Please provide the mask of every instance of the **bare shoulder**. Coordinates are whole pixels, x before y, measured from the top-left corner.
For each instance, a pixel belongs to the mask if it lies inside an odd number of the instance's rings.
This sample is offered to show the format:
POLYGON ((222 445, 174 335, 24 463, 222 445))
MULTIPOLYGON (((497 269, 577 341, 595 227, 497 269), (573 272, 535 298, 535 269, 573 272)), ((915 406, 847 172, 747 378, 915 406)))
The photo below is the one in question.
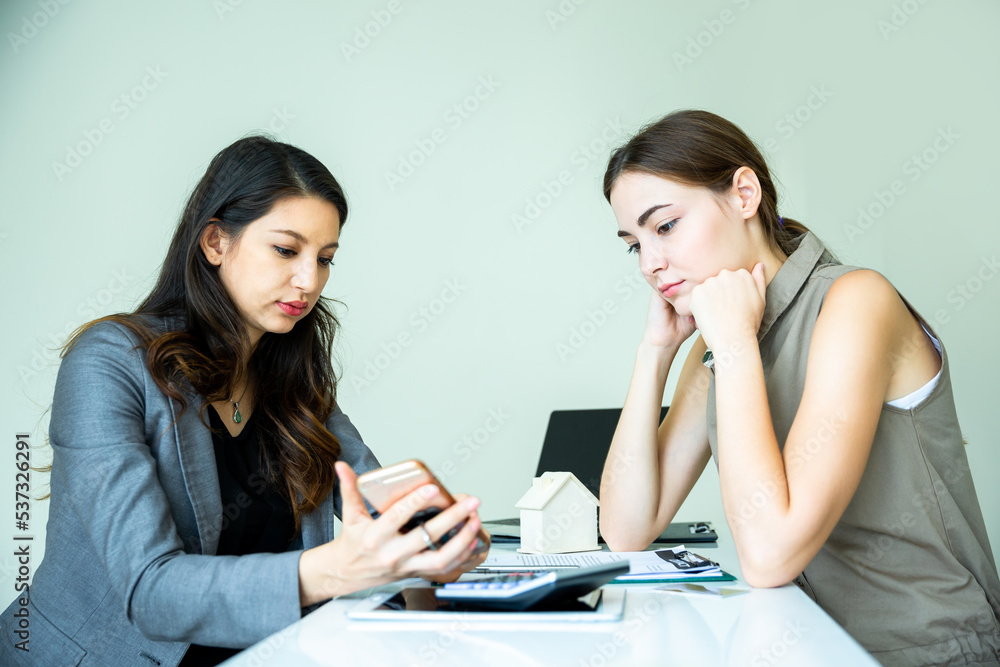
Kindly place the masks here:
POLYGON ((916 319, 890 282, 878 272, 860 268, 838 277, 830 287, 817 323, 815 335, 832 352, 837 348, 845 358, 864 360, 872 366, 882 367, 887 375, 883 399, 887 401, 905 395, 921 386, 936 373, 940 365, 938 355, 916 319))
POLYGON ((905 306, 888 280, 876 271, 862 269, 849 272, 836 278, 827 292, 813 332, 809 355, 809 367, 822 368, 824 373, 838 374, 848 367, 865 368, 872 378, 878 377, 887 383, 891 370, 888 361, 890 352, 900 338, 903 322, 907 312, 905 306))
POLYGON ((858 269, 847 273, 835 279, 827 292, 817 326, 834 326, 838 329, 850 328, 862 334, 876 334, 879 339, 886 340, 900 335, 906 323, 912 319, 906 306, 891 283, 881 273, 868 269, 858 269))
POLYGON ((897 305, 905 307, 891 283, 879 272, 869 269, 857 269, 844 274, 834 280, 827 294, 826 302, 840 303, 844 301, 853 302, 853 307, 865 310, 872 306, 893 306, 897 305))

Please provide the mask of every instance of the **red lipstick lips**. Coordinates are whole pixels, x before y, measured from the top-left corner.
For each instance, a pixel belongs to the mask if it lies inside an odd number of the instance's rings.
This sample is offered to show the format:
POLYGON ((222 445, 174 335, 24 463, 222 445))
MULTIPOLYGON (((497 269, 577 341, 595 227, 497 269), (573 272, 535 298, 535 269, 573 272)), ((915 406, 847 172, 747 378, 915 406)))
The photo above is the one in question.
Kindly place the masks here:
POLYGON ((277 302, 278 306, 287 314, 294 317, 300 316, 305 310, 307 306, 307 302, 297 301, 293 301, 289 302, 277 302))

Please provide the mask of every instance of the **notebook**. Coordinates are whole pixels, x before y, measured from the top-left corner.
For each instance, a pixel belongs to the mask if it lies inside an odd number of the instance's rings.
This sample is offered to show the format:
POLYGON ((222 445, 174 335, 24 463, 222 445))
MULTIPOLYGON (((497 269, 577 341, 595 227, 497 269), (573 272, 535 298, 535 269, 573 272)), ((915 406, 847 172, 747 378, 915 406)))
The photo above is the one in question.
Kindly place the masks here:
MULTIPOLYGON (((600 480, 607 455, 621 412, 620 408, 606 409, 576 410, 558 410, 551 413, 535 475, 540 476, 547 471, 571 471, 594 495, 599 497, 600 480)), ((709 522, 670 523, 656 542, 681 543, 708 543, 717 541, 717 536, 709 522)), ((483 526, 496 542, 520 540, 520 518, 505 518, 492 521, 484 521, 483 526)), ((665 417, 668 407, 663 407, 660 414, 660 422, 665 417)), ((525 492, 530 485, 530 481, 526 481, 525 492)), ((599 536, 599 542, 605 541, 599 536)))

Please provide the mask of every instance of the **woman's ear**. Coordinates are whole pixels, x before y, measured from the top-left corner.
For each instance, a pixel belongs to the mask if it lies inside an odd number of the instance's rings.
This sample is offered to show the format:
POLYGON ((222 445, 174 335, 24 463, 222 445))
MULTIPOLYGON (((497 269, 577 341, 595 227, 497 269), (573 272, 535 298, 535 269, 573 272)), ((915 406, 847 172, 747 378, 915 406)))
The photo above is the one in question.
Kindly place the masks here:
POLYGON ((744 219, 750 219, 756 214, 761 200, 762 192, 759 180, 756 174, 750 167, 742 166, 734 173, 732 190, 734 198, 734 203, 744 219))
POLYGON ((220 266, 225 252, 226 245, 225 238, 221 229, 214 221, 220 221, 216 218, 212 218, 206 226, 201 235, 199 243, 209 263, 216 266, 220 266))

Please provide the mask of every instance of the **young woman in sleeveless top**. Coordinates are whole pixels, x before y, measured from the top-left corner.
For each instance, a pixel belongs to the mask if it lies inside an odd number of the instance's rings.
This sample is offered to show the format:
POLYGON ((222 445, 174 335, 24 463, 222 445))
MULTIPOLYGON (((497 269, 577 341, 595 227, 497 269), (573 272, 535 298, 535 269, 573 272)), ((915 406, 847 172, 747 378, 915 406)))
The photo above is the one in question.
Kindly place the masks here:
POLYGON ((653 290, 625 406, 609 452, 601 487, 601 532, 614 550, 644 549, 669 523, 712 457, 718 466, 723 505, 747 583, 772 588, 794 581, 878 659, 888 665, 1000 665, 1000 583, 972 480, 953 401, 946 349, 930 326, 879 272, 841 265, 801 223, 779 216, 777 194, 766 163, 753 142, 733 123, 705 111, 678 111, 645 128, 610 157, 603 189, 618 222, 619 232, 653 290), (699 335, 683 364, 667 417, 657 424, 666 380, 681 344, 698 330, 699 335))

